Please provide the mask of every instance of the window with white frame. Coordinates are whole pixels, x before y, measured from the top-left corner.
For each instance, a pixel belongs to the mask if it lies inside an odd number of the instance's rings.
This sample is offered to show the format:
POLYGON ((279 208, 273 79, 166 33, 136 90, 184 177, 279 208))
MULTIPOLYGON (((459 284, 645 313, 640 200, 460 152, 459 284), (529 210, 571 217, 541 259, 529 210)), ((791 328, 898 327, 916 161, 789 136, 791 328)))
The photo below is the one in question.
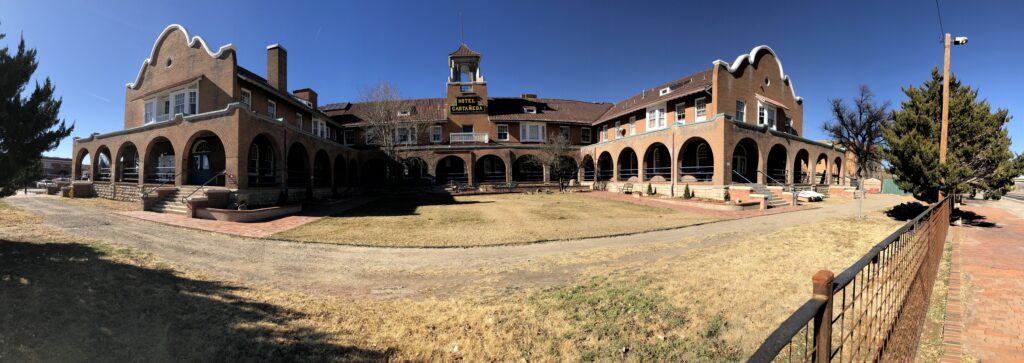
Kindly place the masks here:
POLYGON ((570 127, 568 126, 560 126, 559 129, 560 135, 564 140, 569 141, 571 140, 570 135, 570 127))
POLYGON ((681 101, 675 105, 675 119, 677 123, 685 123, 686 115, 685 107, 685 103, 681 101))
MULTIPOLYGON (((318 136, 320 135, 320 125, 318 121, 314 120, 312 123, 312 134, 318 136)), ((300 114, 296 114, 300 122, 299 123, 301 126, 301 119, 302 115, 300 114)))
POLYGON ((585 127, 581 128, 581 142, 585 144, 587 144, 591 142, 591 129, 588 127, 585 127))
POLYGON ((430 133, 430 141, 433 143, 441 143, 442 141, 442 126, 431 126, 430 133))
POLYGON ((156 99, 153 100, 149 100, 145 102, 144 109, 144 122, 147 123, 156 122, 156 99))
POLYGON ((271 118, 275 118, 276 120, 277 116, 276 111, 277 111, 276 104, 273 100, 268 100, 267 113, 271 118))
POLYGON ((497 127, 497 140, 500 141, 507 141, 509 140, 508 125, 506 124, 498 124, 497 127))
POLYGON ((543 142, 545 139, 546 125, 539 123, 524 123, 520 125, 520 142, 543 142))
POLYGON ((198 89, 195 83, 185 88, 170 90, 158 95, 144 101, 144 123, 149 123, 168 120, 179 114, 186 115, 192 115, 197 113, 198 109, 198 89))
POLYGON ((607 137, 607 131, 608 127, 607 125, 603 125, 600 131, 599 140, 601 142, 602 142, 606 141, 607 137))
POLYGON ((415 126, 398 126, 395 131, 395 137, 394 142, 399 145, 412 145, 416 142, 415 138, 416 130, 415 126))
POLYGON ((536 106, 523 106, 523 112, 529 114, 535 114, 537 113, 537 109, 536 106))
POLYGON ((777 109, 770 105, 765 104, 762 102, 758 102, 758 125, 767 125, 773 130, 777 128, 776 123, 776 117, 777 109))
MULTIPOLYGON (((303 117, 304 116, 300 113, 296 113, 296 118, 298 127, 302 130, 304 126, 303 117)), ((315 120, 314 121, 312 127, 313 128, 312 133, 317 136, 318 130, 315 120)))
POLYGON ((355 132, 357 131, 350 129, 344 131, 342 135, 342 143, 345 145, 354 145, 355 143, 356 137, 355 132))
POLYGON ((670 87, 666 87, 659 90, 659 96, 663 96, 671 92, 671 88, 670 87))
POLYGON ((636 116, 631 116, 629 119, 629 135, 635 135, 636 133, 636 116))
POLYGON ((736 108, 735 119, 742 122, 745 121, 745 102, 742 100, 737 100, 736 103, 736 108))
POLYGON ((617 121, 616 121, 614 125, 614 136, 613 138, 617 139, 623 135, 623 130, 621 127, 621 122, 617 121))
POLYGON ((786 130, 783 131, 790 132, 792 132, 789 130, 792 130, 792 118, 788 116, 786 118, 786 130))
POLYGON ((328 138, 329 136, 329 131, 330 131, 328 127, 326 121, 322 120, 315 119, 314 121, 320 125, 320 132, 319 136, 322 138, 328 138))
POLYGON ((695 100, 695 110, 696 122, 706 121, 706 112, 707 114, 706 105, 706 97, 702 97, 695 100))
POLYGON ((241 103, 245 105, 247 108, 251 108, 252 102, 252 95, 250 91, 246 89, 242 88, 244 89, 241 89, 241 103))
POLYGON ((666 127, 666 120, 665 107, 661 107, 647 108, 647 131, 661 129, 666 127))
POLYGON ((411 115, 411 111, 409 110, 401 110, 397 112, 398 117, 399 116, 409 116, 411 115))

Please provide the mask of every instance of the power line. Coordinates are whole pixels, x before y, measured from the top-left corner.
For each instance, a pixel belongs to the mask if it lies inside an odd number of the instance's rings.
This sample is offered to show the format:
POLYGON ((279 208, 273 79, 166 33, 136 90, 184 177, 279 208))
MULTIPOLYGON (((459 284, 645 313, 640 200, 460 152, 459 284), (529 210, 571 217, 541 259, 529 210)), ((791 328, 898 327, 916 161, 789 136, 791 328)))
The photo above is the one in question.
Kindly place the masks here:
POLYGON ((943 38, 945 33, 942 21, 942 17, 940 7, 938 1, 939 0, 935 0, 935 3, 938 17, 938 21, 940 28, 940 39, 943 38))

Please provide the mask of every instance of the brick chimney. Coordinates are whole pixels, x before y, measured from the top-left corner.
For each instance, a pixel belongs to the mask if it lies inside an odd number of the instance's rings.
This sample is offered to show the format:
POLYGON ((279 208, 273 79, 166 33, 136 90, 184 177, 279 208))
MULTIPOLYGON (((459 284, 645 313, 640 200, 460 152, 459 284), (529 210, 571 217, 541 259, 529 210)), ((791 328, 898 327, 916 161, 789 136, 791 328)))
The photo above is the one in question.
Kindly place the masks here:
POLYGON ((288 92, 287 83, 287 52, 285 48, 279 44, 274 44, 267 47, 267 80, 270 85, 283 92, 288 92))
POLYGON ((301 99, 308 101, 312 106, 311 106, 314 110, 318 108, 318 104, 317 99, 318 96, 316 92, 309 88, 304 88, 302 89, 296 90, 292 92, 295 96, 301 99))

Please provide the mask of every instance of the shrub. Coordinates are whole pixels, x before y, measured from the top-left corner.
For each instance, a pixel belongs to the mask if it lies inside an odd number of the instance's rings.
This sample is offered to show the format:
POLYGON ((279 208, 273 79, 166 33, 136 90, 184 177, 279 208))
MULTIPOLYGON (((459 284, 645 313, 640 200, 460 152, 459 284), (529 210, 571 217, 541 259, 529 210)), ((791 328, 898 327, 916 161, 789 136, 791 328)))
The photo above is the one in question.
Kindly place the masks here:
POLYGON ((690 199, 693 197, 692 192, 688 186, 688 184, 686 184, 684 188, 683 194, 683 198, 686 199, 690 199))

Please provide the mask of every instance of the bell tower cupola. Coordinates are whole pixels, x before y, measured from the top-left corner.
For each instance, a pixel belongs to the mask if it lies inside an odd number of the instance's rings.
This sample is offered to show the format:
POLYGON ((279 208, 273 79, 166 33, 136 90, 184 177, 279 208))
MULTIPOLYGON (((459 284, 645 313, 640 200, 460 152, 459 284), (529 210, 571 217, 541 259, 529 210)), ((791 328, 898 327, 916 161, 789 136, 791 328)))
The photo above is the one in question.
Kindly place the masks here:
POLYGON ((481 54, 469 48, 465 43, 461 43, 457 50, 449 54, 449 61, 450 75, 447 84, 447 95, 450 100, 454 100, 457 97, 476 97, 482 100, 487 100, 486 83, 481 75, 479 66, 481 57, 481 54))

